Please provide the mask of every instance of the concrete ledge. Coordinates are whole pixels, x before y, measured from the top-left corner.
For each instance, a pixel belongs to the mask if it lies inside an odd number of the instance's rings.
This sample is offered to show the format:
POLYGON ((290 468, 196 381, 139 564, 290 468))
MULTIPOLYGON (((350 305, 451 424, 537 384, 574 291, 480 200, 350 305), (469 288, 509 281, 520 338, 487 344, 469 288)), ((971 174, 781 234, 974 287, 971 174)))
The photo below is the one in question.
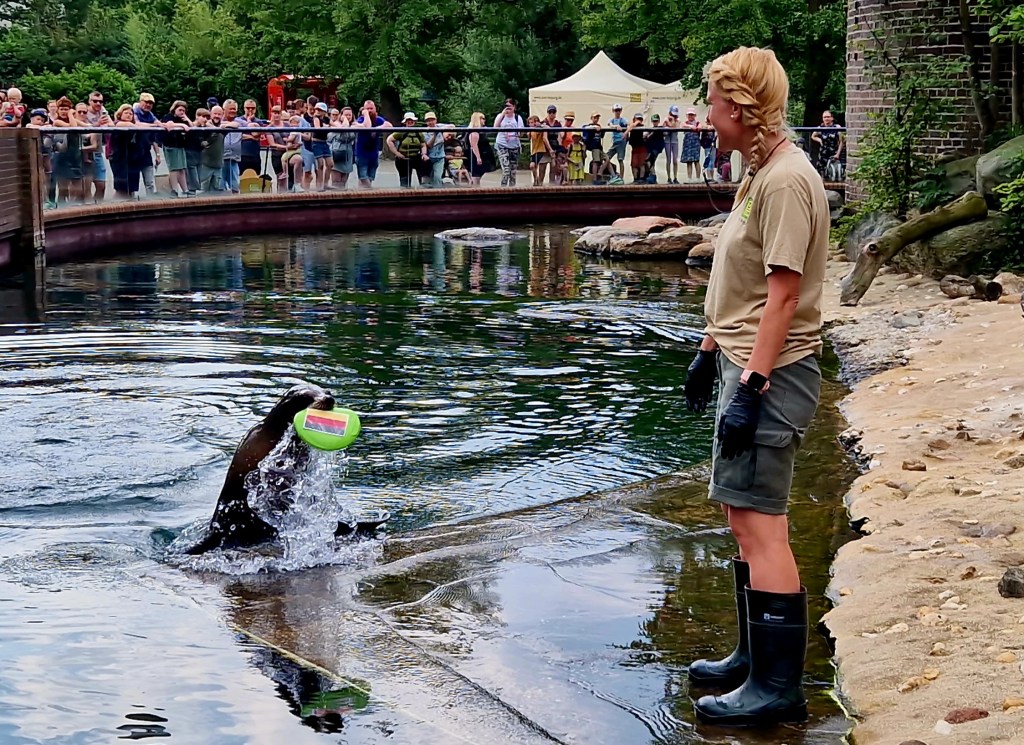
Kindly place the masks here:
POLYGON ((620 217, 656 214, 694 221, 731 208, 736 185, 724 185, 712 191, 704 185, 684 185, 549 187, 533 189, 497 189, 387 190, 236 195, 187 199, 158 199, 64 208, 45 214, 47 262, 51 264, 71 260, 105 250, 142 247, 197 238, 284 233, 342 232, 363 230, 561 222, 587 224, 608 223, 620 217))

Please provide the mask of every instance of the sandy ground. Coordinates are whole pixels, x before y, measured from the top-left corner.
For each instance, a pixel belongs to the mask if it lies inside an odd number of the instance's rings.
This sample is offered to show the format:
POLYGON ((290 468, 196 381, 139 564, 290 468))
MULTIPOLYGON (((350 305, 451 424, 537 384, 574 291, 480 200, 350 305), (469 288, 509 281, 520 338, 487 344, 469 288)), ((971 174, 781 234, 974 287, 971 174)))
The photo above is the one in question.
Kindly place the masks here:
POLYGON ((858 452, 866 469, 845 498, 853 520, 863 522, 864 537, 843 547, 836 557, 829 591, 836 606, 824 619, 835 638, 841 695, 858 722, 851 739, 858 745, 972 745, 1024 743, 1024 599, 1003 599, 996 588, 1007 567, 1024 565, 1024 324, 1018 303, 946 299, 934 281, 892 273, 878 278, 857 308, 840 308, 836 284, 851 265, 836 262, 830 266, 825 313, 831 336, 844 361, 844 375, 856 382, 841 406, 852 428, 843 437, 858 452), (953 710, 974 708, 987 713, 982 718, 952 725, 943 720, 982 715, 978 712, 949 716, 953 710))

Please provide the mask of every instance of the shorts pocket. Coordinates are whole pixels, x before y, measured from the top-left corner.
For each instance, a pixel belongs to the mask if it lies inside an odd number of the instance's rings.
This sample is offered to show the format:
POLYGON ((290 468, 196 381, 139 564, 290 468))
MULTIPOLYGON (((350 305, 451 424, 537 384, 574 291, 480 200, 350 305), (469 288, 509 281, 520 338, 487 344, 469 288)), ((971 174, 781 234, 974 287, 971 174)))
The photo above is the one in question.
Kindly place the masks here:
POLYGON ((715 457, 712 479, 715 486, 725 489, 750 495, 755 498, 784 499, 788 494, 792 476, 793 455, 795 451, 793 431, 770 429, 759 429, 754 435, 754 447, 731 460, 715 457))

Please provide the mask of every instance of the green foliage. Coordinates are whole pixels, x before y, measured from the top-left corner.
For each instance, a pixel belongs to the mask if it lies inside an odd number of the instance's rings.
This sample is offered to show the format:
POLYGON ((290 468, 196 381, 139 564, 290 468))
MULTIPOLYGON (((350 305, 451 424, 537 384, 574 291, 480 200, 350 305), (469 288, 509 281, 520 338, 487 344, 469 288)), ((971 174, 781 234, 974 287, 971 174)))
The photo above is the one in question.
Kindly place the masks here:
POLYGON ((1011 124, 997 129, 986 140, 984 144, 984 151, 988 152, 995 149, 1011 140, 1024 135, 1024 123, 1011 124))
POLYGON ((920 180, 913 185, 915 206, 923 212, 928 212, 951 200, 953 195, 948 191, 948 180, 945 168, 940 165, 933 165, 924 172, 920 180))
MULTIPOLYGON (((872 87, 890 94, 886 106, 870 115, 872 124, 857 147, 861 160, 852 176, 867 187, 870 211, 879 210, 902 216, 916 203, 922 183, 926 183, 930 164, 921 154, 923 140, 935 131, 940 131, 948 124, 952 100, 937 92, 948 90, 948 82, 964 70, 965 62, 922 50, 922 41, 933 42, 933 34, 923 23, 908 21, 902 28, 870 29, 871 41, 863 47, 865 71, 872 87)), ((933 190, 928 198, 936 196, 933 190)))
POLYGON ((1024 269, 1024 156, 1019 156, 1013 163, 1013 172, 1017 174, 1016 178, 1000 185, 993 190, 1000 200, 1000 210, 1007 215, 1007 230, 1009 237, 1010 255, 999 257, 997 269, 1012 270, 1019 270, 1024 269))
POLYGON ((817 124, 823 108, 843 108, 845 99, 846 2, 842 0, 778 0, 766 3, 759 0, 666 0, 658 4, 641 0, 582 0, 581 32, 584 43, 596 47, 637 47, 645 53, 650 63, 666 65, 674 76, 682 77, 685 88, 700 88, 705 65, 719 55, 742 45, 772 47, 789 74, 794 108, 803 112, 805 123, 817 124))
POLYGON ((90 92, 94 90, 102 91, 110 103, 106 106, 111 112, 110 104, 116 105, 137 100, 138 93, 133 82, 128 76, 101 63, 92 63, 85 65, 76 65, 69 71, 34 73, 29 71, 18 80, 18 86, 21 90, 26 101, 30 101, 35 105, 43 105, 46 101, 66 95, 76 103, 86 101, 90 92))

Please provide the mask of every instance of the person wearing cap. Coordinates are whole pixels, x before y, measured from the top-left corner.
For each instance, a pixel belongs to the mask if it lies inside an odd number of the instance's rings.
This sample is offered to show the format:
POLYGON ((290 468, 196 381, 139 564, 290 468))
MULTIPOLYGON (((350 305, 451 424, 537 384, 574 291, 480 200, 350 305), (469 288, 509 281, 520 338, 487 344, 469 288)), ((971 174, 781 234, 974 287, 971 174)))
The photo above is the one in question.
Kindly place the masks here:
POLYGON ((427 111, 424 116, 424 121, 427 127, 433 130, 432 132, 424 133, 424 143, 427 149, 429 161, 429 185, 434 188, 442 187, 446 162, 445 143, 445 133, 438 128, 437 115, 432 111, 427 111))
POLYGON ((648 184, 653 184, 657 183, 656 167, 656 162, 659 156, 664 149, 665 145, 665 133, 660 120, 660 115, 656 113, 651 116, 651 124, 652 130, 645 133, 645 146, 647 151, 646 166, 646 180, 648 184))
MULTIPOLYGON (((413 132, 403 131, 391 133, 386 139, 385 144, 394 157, 401 187, 409 189, 412 185, 412 177, 415 173, 420 184, 425 181, 430 170, 430 159, 423 132, 413 132)), ((417 126, 417 116, 412 112, 406 112, 403 117, 402 126, 408 128, 417 126)))
MULTIPOLYGON (((155 174, 155 167, 160 165, 162 161, 162 152, 161 141, 158 134, 154 132, 143 136, 145 142, 148 146, 144 153, 141 168, 141 175, 147 194, 152 195, 156 193, 155 174)), ((152 94, 145 92, 140 94, 138 103, 133 107, 136 125, 160 130, 164 126, 153 111, 155 100, 152 94)))
POLYGON ((663 125, 665 129, 665 147, 667 178, 667 184, 678 184, 679 148, 678 132, 681 122, 679 116, 679 106, 671 105, 668 110, 668 114, 663 125))
MULTIPOLYGON (((565 149, 562 144, 562 132, 552 131, 547 133, 550 149, 546 160, 542 159, 538 167, 539 180, 543 183, 545 172, 549 170, 549 182, 553 185, 559 185, 562 181, 564 173, 560 159, 565 153, 565 149)), ((553 104, 547 105, 546 117, 541 121, 541 125, 546 128, 561 128, 562 124, 557 117, 557 107, 553 104)))
POLYGON ((625 131, 630 123, 622 116, 623 104, 615 103, 612 109, 613 115, 608 124, 612 132, 612 145, 609 155, 614 155, 618 162, 618 172, 620 176, 624 176, 625 159, 626 147, 627 143, 625 131))
POLYGON ((696 116, 696 108, 688 108, 686 118, 679 127, 683 130, 683 138, 681 158, 681 162, 686 164, 687 180, 694 181, 701 177, 699 165, 700 157, 700 135, 701 125, 696 116))
MULTIPOLYGON (((329 143, 326 130, 330 123, 328 104, 322 101, 317 101, 313 106, 313 112, 309 122, 315 131, 311 133, 310 144, 315 163, 314 171, 320 191, 328 191, 331 187, 331 175, 333 168, 333 160, 329 143)), ((311 178, 308 185, 312 185, 311 178)))
POLYGON ((632 184, 646 183, 647 177, 647 163, 646 134, 642 129, 645 125, 643 113, 635 113, 632 122, 628 125, 624 134, 631 150, 630 165, 633 176, 632 184))

